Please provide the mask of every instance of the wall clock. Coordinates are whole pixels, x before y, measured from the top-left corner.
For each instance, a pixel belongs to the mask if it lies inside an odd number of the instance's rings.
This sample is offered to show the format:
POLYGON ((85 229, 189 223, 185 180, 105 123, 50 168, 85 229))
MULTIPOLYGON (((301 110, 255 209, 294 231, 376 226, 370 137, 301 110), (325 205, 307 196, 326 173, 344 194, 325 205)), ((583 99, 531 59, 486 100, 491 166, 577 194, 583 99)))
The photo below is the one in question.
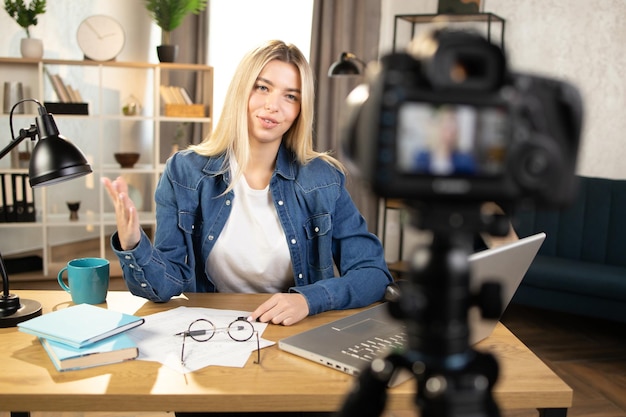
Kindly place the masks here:
POLYGON ((93 15, 84 19, 79 26, 77 32, 77 38, 78 44, 86 59, 98 61, 105 61, 114 60, 124 47, 125 41, 125 33, 120 23, 110 16, 102 15, 93 15))

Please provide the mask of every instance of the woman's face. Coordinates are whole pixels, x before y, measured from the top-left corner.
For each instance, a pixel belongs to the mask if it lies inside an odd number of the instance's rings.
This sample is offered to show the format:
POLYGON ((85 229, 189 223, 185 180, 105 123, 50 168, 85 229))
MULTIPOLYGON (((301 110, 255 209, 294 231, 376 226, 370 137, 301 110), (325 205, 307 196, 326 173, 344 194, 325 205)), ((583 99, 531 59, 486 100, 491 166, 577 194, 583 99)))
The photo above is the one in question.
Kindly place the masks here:
POLYGON ((301 106, 301 83, 298 70, 295 65, 277 60, 273 60, 268 63, 261 72, 249 97, 248 110, 248 128, 251 145, 255 142, 262 144, 269 143, 279 143, 285 133, 292 125, 299 114, 301 106))

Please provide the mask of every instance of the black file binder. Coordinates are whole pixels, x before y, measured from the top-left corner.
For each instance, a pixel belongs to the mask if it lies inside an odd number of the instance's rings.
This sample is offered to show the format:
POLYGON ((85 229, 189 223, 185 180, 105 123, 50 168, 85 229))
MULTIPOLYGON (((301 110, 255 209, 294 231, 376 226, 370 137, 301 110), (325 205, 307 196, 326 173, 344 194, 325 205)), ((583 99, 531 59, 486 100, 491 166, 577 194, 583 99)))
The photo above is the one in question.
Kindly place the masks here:
POLYGON ((35 222, 36 220, 35 202, 34 195, 34 190, 30 186, 29 181, 29 177, 27 174, 23 174, 23 190, 25 198, 25 203, 24 222, 35 222))
POLYGON ((0 173, 1 184, 2 204, 0 211, 0 222, 32 222, 36 221, 36 216, 34 196, 34 192, 28 183, 28 174, 16 173, 0 173))
POLYGON ((13 174, 15 196, 14 202, 16 213, 16 222, 35 222, 34 197, 33 191, 28 182, 28 174, 13 174))
POLYGON ((14 200, 13 183, 12 174, 6 172, 3 176, 2 189, 3 187, 3 202, 6 222, 16 222, 14 200))
POLYGON ((0 200, 1 198, 0 205, 0 223, 8 222, 7 221, 7 217, 5 209, 6 207, 6 194, 4 184, 4 179, 5 175, 4 173, 0 173, 0 200))
POLYGON ((0 172, 0 223, 6 223, 7 219, 7 216, 5 210, 6 193, 4 189, 4 174, 0 172))
POLYGON ((12 174, 12 180, 13 200, 15 215, 15 222, 21 222, 23 218, 25 209, 24 204, 24 195, 22 183, 22 174, 12 174))

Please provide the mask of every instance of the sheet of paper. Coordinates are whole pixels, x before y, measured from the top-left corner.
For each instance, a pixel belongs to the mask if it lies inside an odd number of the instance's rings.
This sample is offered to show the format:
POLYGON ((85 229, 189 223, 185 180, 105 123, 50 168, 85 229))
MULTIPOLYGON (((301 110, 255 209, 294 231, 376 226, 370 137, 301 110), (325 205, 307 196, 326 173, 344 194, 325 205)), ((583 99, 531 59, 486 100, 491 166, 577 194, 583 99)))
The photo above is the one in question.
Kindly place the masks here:
MULTIPOLYGON (((128 335, 134 340, 139 349, 138 360, 157 361, 181 373, 188 373, 212 365, 236 367, 243 367, 252 353, 256 355, 257 342, 255 336, 244 342, 238 342, 231 339, 226 332, 218 332, 209 340, 205 342, 198 342, 189 337, 185 337, 184 366, 181 362, 181 353, 183 337, 175 334, 186 331, 194 320, 202 318, 210 320, 218 328, 227 328, 230 323, 238 317, 247 317, 250 313, 243 311, 180 306, 174 309, 146 316, 144 324, 128 331, 128 335)), ((253 325, 259 335, 261 349, 276 343, 262 338, 261 337, 268 323, 255 323, 253 325)))

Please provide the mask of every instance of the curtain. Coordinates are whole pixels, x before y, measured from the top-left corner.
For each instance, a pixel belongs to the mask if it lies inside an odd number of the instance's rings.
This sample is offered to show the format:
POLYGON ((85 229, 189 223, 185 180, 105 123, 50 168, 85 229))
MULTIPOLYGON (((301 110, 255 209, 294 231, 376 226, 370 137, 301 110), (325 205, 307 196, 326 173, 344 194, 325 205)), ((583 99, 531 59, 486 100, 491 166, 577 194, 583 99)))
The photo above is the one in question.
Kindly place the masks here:
MULTIPOLYGON (((310 60, 316 79, 316 93, 314 138, 316 149, 322 151, 331 150, 335 156, 345 164, 346 157, 341 150, 340 136, 341 124, 346 112, 345 99, 351 90, 363 81, 363 76, 331 78, 327 76, 330 65, 344 52, 352 52, 366 63, 377 59, 378 55, 381 12, 381 0, 315 0, 313 18, 310 60)), ((376 234, 378 219, 378 200, 368 188, 355 175, 348 175, 347 187, 355 203, 367 221, 369 230, 376 234)))

